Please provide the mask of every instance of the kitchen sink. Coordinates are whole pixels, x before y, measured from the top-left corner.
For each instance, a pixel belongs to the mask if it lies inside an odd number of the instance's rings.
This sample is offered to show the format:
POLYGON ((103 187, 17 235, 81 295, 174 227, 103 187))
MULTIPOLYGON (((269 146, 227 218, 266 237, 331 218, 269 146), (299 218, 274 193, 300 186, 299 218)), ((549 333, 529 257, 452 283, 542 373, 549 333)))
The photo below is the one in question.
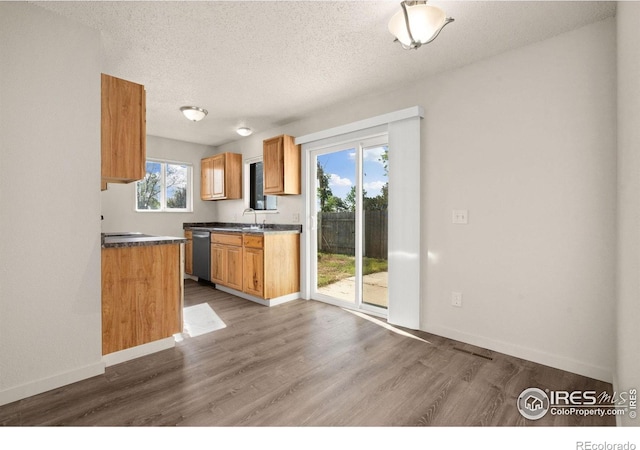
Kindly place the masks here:
POLYGON ((259 226, 245 226, 243 227, 216 227, 210 228, 211 231, 216 232, 236 232, 253 231, 255 232, 264 230, 265 229, 259 226))

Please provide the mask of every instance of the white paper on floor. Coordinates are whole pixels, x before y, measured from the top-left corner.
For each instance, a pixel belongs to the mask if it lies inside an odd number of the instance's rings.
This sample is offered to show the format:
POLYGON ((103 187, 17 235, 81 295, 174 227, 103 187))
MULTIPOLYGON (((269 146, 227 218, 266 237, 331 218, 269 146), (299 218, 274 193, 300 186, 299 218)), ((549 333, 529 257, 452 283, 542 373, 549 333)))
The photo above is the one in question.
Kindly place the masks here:
POLYGON ((197 336, 221 329, 227 326, 207 303, 197 305, 187 307, 183 309, 184 329, 182 334, 191 337, 197 336))

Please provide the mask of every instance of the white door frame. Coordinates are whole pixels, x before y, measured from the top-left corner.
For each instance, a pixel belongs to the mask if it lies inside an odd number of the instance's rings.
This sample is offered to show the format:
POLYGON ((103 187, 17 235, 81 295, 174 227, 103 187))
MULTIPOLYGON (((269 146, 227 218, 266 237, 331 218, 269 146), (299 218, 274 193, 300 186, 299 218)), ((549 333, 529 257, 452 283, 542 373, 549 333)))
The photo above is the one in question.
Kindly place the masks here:
POLYGON ((345 308, 358 310, 386 318, 387 314, 387 309, 364 303, 363 298, 363 243, 364 239, 363 216, 363 153, 365 149, 380 146, 388 146, 388 134, 384 132, 377 132, 370 136, 333 145, 316 148, 309 150, 308 178, 310 186, 308 191, 310 194, 307 199, 311 222, 309 264, 310 274, 310 298, 318 300, 345 308), (317 157, 350 149, 355 150, 355 185, 356 189, 355 228, 356 232, 355 241, 355 297, 353 302, 346 301, 323 294, 317 290, 317 251, 318 247, 317 234, 317 157))
POLYGON ((311 224, 308 196, 316 194, 310 192, 310 183, 308 178, 310 157, 309 151, 322 145, 329 145, 350 140, 366 135, 367 131, 379 130, 388 132, 389 138, 390 191, 389 228, 389 290, 388 323, 412 329, 420 329, 422 317, 421 298, 421 285, 423 281, 421 266, 422 253, 421 232, 421 211, 424 206, 421 197, 422 174, 421 155, 421 120, 424 116, 424 109, 418 105, 313 133, 297 137, 296 144, 302 144, 303 170, 302 169, 305 216, 301 250, 301 298, 310 299, 310 289, 311 281, 309 265, 311 224))

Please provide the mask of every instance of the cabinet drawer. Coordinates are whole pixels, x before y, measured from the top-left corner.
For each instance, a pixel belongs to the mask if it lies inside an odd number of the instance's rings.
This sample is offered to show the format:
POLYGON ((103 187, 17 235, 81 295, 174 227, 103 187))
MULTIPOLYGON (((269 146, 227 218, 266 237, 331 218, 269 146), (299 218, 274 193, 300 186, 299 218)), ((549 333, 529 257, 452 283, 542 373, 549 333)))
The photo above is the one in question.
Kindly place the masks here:
POLYGON ((236 234, 227 234, 211 233, 211 242, 220 244, 236 246, 242 246, 242 235, 236 234))
POLYGON ((193 238, 192 235, 192 231, 190 230, 185 230, 184 233, 185 238, 187 239, 191 239, 193 238))
POLYGON ((243 237, 243 241, 244 247, 255 248, 263 248, 263 236, 245 235, 243 237))

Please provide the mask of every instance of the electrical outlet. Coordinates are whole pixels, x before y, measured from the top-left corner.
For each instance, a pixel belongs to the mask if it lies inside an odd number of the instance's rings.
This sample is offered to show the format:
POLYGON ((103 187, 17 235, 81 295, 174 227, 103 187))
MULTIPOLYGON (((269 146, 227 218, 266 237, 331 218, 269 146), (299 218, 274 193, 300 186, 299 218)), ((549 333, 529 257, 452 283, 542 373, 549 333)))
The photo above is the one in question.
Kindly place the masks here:
POLYGON ((462 293, 456 292, 452 292, 451 298, 451 302, 452 306, 458 307, 462 307, 462 293))
POLYGON ((299 223, 300 221, 300 215, 298 213, 294 213, 293 216, 292 221, 293 219, 293 223, 299 223))

